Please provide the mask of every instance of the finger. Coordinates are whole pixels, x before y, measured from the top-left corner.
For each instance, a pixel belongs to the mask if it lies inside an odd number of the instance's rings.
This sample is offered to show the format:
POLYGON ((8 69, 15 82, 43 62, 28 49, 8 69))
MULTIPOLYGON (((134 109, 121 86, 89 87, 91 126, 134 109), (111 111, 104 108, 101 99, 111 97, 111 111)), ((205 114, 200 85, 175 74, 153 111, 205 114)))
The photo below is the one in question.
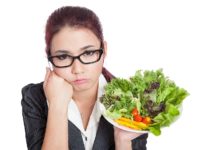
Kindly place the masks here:
POLYGON ((49 78, 50 74, 51 73, 50 68, 46 67, 46 72, 43 86, 46 87, 47 82, 49 78))

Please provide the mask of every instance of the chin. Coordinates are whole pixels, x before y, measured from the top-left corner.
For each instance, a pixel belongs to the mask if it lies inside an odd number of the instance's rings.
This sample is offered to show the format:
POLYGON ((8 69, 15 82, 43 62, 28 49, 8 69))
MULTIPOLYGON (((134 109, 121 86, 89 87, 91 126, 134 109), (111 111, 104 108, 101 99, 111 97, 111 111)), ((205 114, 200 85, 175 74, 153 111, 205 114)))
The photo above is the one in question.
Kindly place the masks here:
POLYGON ((73 84, 73 88, 75 92, 82 92, 90 90, 93 88, 95 88, 95 85, 92 81, 91 83, 89 79, 89 82, 78 84, 73 84))
POLYGON ((92 87, 90 84, 83 84, 79 85, 73 85, 73 88, 75 92, 82 92, 88 90, 92 87))
POLYGON ((77 92, 81 92, 85 91, 89 89, 88 87, 73 87, 74 91, 77 92))

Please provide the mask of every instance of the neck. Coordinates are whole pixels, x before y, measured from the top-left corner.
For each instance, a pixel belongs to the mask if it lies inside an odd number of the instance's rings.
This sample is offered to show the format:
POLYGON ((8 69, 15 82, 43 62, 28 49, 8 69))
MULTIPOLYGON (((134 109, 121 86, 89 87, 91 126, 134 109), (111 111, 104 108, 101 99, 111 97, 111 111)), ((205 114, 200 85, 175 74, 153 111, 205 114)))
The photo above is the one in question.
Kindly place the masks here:
POLYGON ((95 102, 97 98, 98 87, 98 83, 95 85, 90 89, 83 91, 78 91, 80 92, 74 91, 74 93, 73 98, 79 107, 81 106, 82 108, 82 106, 86 107, 84 106, 89 106, 95 104, 95 102))
POLYGON ((95 85, 90 89, 85 91, 79 92, 74 92, 73 98, 77 105, 80 112, 80 113, 82 120, 84 129, 86 129, 89 121, 90 116, 94 107, 97 97, 98 85, 98 83, 95 85))

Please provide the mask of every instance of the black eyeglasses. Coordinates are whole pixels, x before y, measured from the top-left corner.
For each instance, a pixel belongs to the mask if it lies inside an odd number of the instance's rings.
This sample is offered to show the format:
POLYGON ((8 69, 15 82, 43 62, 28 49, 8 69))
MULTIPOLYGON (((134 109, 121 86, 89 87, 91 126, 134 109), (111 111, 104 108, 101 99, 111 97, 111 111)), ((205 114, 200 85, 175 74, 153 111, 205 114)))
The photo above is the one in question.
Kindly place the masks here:
POLYGON ((83 64, 91 64, 99 61, 103 53, 103 48, 99 48, 101 49, 93 50, 87 50, 81 54, 77 56, 73 56, 66 54, 62 54, 54 56, 49 56, 48 59, 53 65, 54 66, 58 68, 63 68, 68 67, 72 65, 75 59, 77 59, 83 64))

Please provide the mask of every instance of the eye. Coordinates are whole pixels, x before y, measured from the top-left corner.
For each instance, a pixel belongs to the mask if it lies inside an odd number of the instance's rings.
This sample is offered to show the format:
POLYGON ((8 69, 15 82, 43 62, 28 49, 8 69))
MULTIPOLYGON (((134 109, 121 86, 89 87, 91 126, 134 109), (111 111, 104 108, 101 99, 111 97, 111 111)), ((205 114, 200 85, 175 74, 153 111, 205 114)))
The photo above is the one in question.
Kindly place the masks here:
POLYGON ((64 54, 62 55, 54 56, 59 60, 64 60, 68 58, 68 55, 64 54))
POLYGON ((83 56, 91 56, 95 54, 95 51, 88 51, 84 52, 83 56))

